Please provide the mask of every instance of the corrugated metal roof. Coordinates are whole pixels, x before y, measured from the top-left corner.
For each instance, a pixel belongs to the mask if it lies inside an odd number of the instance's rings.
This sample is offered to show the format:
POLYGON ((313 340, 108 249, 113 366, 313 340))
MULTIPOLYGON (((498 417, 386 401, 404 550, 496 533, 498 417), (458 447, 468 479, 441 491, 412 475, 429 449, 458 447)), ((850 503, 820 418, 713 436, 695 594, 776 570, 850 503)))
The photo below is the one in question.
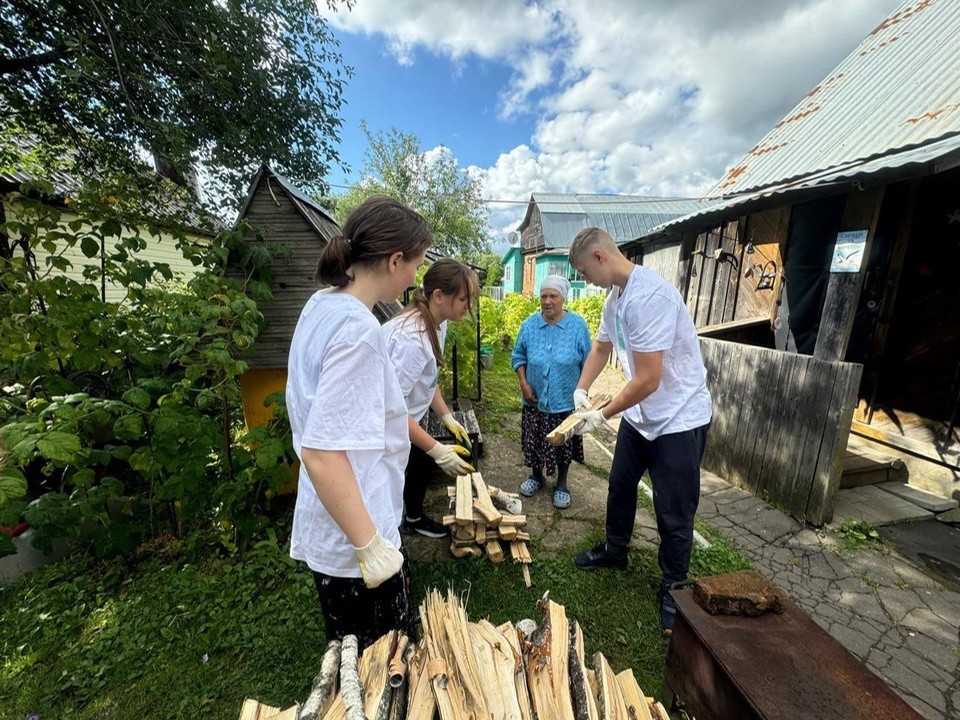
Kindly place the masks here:
POLYGON ((755 192, 717 200, 706 204, 693 213, 666 222, 653 229, 648 235, 652 237, 668 230, 687 225, 704 226, 712 221, 730 217, 735 208, 739 215, 748 207, 776 198, 820 192, 838 183, 879 180, 891 181, 919 175, 941 172, 960 166, 960 135, 929 143, 922 147, 906 150, 879 158, 853 163, 791 183, 787 183, 755 192))
POLYGON ((870 159, 960 133, 960 7, 956 0, 908 0, 869 34, 857 48, 799 102, 740 162, 731 167, 710 194, 720 196, 759 190, 858 161, 870 159))
MULTIPOLYGON (((545 248, 560 249, 568 248, 573 239, 580 230, 586 227, 597 226, 607 231, 616 242, 623 243, 644 236, 657 226, 671 219, 689 213, 700 205, 699 201, 686 199, 617 195, 534 193, 531 198, 531 207, 535 203, 540 212, 545 248)), ((520 229, 529 223, 530 208, 520 229)))

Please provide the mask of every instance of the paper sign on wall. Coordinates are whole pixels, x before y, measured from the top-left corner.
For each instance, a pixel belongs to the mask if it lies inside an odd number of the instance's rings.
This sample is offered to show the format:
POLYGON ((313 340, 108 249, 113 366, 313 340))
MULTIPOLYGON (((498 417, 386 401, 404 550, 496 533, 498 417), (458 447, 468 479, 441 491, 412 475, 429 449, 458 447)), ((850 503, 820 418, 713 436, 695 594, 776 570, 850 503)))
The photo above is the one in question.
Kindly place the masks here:
POLYGON ((868 234, 868 230, 857 230, 838 233, 835 245, 830 269, 831 273, 857 273, 861 268, 866 241, 868 234))

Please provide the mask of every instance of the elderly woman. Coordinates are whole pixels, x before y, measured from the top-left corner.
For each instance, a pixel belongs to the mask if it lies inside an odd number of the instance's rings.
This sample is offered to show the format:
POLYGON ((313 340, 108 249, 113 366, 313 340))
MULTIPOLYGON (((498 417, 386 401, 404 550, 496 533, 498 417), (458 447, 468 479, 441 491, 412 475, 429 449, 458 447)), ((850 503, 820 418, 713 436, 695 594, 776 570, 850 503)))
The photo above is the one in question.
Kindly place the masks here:
POLYGON ((553 506, 562 509, 570 507, 571 497, 567 484, 567 474, 571 460, 584 461, 582 438, 577 435, 560 447, 554 447, 547 442, 546 435, 574 411, 573 397, 583 366, 591 347, 591 339, 586 323, 582 317, 563 308, 570 289, 569 280, 557 275, 549 275, 541 284, 539 297, 541 310, 527 318, 521 326, 512 356, 512 366, 518 376, 523 401, 521 431, 525 465, 531 467, 531 475, 520 485, 519 492, 526 497, 534 496, 545 483, 545 477, 557 472, 557 480, 553 495, 553 506))

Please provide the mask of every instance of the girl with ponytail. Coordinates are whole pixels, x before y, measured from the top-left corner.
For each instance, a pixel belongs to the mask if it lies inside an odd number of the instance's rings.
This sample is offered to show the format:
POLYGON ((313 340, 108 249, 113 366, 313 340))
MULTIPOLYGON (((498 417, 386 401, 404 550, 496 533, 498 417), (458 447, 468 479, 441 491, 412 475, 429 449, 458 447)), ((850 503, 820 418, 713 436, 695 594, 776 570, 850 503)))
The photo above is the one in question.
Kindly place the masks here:
POLYGON ((453 259, 441 259, 432 264, 424 275, 422 286, 415 289, 412 300, 402 313, 385 324, 382 331, 387 350, 393 362, 407 406, 410 441, 404 488, 405 515, 400 531, 405 534, 418 533, 427 537, 440 538, 447 534, 445 527, 424 514, 423 504, 427 485, 435 464, 452 477, 475 471, 460 455, 470 455, 470 441, 466 430, 455 419, 441 396, 437 381, 439 367, 443 365, 443 350, 448 320, 461 321, 474 304, 480 289, 475 271, 453 259), (433 439, 419 424, 431 407, 458 441, 458 445, 445 445, 433 439))
POLYGON ((409 602, 407 566, 399 549, 404 475, 409 448, 406 405, 372 308, 379 301, 394 301, 413 281, 433 238, 423 217, 392 198, 377 196, 364 201, 348 218, 340 235, 331 239, 321 253, 316 278, 329 287, 313 294, 302 311, 290 347, 286 396, 295 450, 301 461, 291 543, 291 557, 306 562, 313 573, 330 641, 354 634, 363 647, 395 627, 408 632, 412 615, 409 602))

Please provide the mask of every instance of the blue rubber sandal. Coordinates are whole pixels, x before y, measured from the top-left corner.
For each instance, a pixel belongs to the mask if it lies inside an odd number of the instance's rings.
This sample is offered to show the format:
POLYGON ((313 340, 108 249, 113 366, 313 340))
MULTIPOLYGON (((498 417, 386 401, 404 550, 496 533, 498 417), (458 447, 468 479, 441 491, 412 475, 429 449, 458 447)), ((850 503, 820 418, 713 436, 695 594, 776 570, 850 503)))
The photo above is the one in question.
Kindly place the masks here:
POLYGON ((571 503, 571 494, 567 491, 556 489, 553 494, 553 504, 556 509, 566 509, 570 507, 571 503))
POLYGON ((544 482, 531 475, 520 485, 519 490, 520 494, 526 497, 531 497, 537 493, 541 488, 543 486, 544 482))

